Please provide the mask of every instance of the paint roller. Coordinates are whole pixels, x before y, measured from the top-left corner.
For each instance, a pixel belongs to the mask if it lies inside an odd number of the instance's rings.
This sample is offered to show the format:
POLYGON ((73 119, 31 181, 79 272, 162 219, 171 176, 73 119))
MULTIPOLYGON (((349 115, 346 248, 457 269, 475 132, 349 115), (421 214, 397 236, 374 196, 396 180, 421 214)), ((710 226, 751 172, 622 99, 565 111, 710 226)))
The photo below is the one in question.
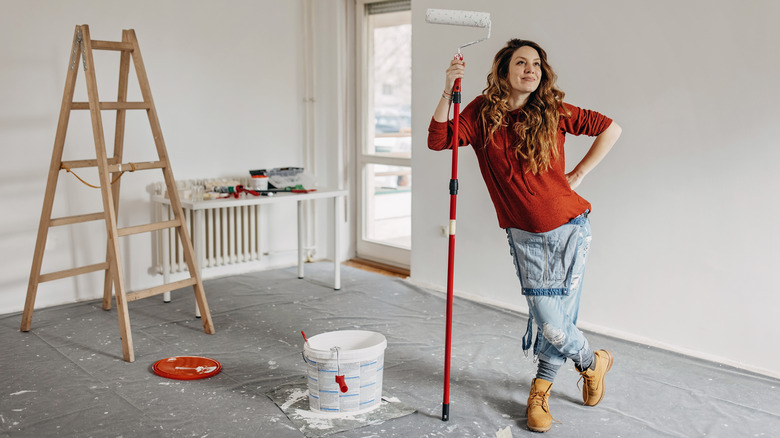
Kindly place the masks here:
MULTIPOLYGON (((455 232, 456 209, 458 184, 457 177, 458 142, 459 132, 459 117, 461 98, 461 78, 455 80, 452 93, 453 113, 452 174, 449 187, 450 199, 449 241, 448 256, 447 297, 444 379, 444 387, 442 413, 442 421, 449 421, 449 403, 450 369, 452 325, 455 232)), ((487 36, 483 38, 459 46, 456 58, 463 60, 461 49, 486 40, 490 37, 491 29, 490 14, 483 12, 437 9, 428 9, 426 13, 426 22, 434 24, 454 25, 483 28, 487 28, 487 36)))
POLYGON ((470 27, 487 28, 488 32, 486 37, 462 45, 458 47, 458 55, 462 48, 484 41, 490 38, 491 32, 491 25, 490 14, 485 12, 466 11, 462 10, 434 9, 428 9, 426 13, 426 22, 433 24, 438 24, 464 26, 470 27))

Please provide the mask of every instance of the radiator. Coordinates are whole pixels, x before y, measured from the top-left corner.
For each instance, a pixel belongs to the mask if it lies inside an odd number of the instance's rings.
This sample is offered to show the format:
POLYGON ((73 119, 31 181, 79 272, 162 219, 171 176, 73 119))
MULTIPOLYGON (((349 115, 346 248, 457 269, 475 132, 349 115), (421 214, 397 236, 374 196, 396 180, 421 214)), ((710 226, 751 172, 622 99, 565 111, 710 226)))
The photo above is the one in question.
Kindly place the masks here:
MULTIPOLYGON (((260 260, 262 256, 259 234, 260 216, 260 205, 208 209, 203 211, 203 223, 200 231, 194 229, 193 211, 184 207, 184 215, 195 252, 200 257, 199 264, 201 269, 260 260)), ((158 273, 165 274, 187 271, 187 265, 183 255, 182 244, 175 229, 168 229, 160 232, 157 239, 158 259, 158 273)), ((163 210, 167 209, 167 217, 173 217, 170 205, 159 205, 163 210)))

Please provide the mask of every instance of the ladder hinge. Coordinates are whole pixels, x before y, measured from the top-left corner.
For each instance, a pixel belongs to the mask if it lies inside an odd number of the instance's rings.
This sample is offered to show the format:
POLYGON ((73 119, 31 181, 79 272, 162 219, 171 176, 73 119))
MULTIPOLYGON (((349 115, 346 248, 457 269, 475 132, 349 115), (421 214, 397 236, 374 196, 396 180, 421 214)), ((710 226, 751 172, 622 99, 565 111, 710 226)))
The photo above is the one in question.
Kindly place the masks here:
POLYGON ((78 61, 77 52, 79 46, 81 48, 81 52, 84 71, 86 71, 87 67, 85 49, 82 32, 79 28, 77 32, 75 44, 74 43, 71 59, 71 70, 75 69, 78 61))

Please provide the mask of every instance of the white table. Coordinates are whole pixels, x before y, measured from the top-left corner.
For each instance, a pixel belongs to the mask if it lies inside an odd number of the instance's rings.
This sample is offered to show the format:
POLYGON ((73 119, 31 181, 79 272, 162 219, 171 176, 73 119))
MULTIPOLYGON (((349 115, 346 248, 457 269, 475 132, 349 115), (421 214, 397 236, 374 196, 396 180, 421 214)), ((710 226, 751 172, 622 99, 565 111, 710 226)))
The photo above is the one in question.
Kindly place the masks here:
MULTIPOLYGON (((342 220, 343 203, 348 191, 339 189, 318 189, 308 193, 277 192, 274 196, 256 196, 248 194, 244 199, 226 198, 194 202, 190 200, 181 200, 182 208, 191 210, 193 219, 193 233, 197 233, 195 240, 196 244, 194 249, 196 265, 201 262, 204 249, 202 245, 205 240, 204 211, 210 209, 258 205, 273 205, 281 203, 297 202, 298 261, 298 277, 304 279, 304 250, 303 246, 306 226, 303 222, 303 201, 333 198, 334 214, 334 249, 333 253, 334 275, 334 290, 340 290, 340 256, 341 238, 340 227, 342 220)), ((165 205, 170 205, 170 200, 160 195, 155 195, 151 199, 160 206, 165 205)), ((170 302, 170 295, 165 295, 164 299, 170 302)), ((162 208, 158 208, 158 215, 162 215, 162 208)), ((164 268, 164 276, 168 276, 168 272, 164 268)), ((163 281, 168 282, 168 277, 163 281)))

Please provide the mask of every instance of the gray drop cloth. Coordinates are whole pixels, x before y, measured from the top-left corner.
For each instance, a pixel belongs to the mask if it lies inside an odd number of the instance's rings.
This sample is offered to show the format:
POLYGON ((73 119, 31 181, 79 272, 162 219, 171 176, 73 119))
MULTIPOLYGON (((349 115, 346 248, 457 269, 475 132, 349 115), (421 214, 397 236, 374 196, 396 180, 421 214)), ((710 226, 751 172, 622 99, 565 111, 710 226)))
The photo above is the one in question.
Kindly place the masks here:
MULTIPOLYGON (((389 341, 385 352, 384 391, 418 412, 378 424, 338 433, 337 437, 495 437, 498 430, 509 427, 514 436, 540 436, 525 430, 525 403, 536 364, 523 356, 520 345, 527 318, 513 312, 456 299, 454 309, 450 422, 441 422, 445 297, 398 280, 344 266, 341 291, 333 291, 331 263, 307 264, 305 280, 297 279, 296 267, 211 280, 204 282, 217 334, 203 334, 201 321, 193 318, 194 301, 191 290, 174 292, 172 304, 163 304, 158 296, 129 303, 136 358, 134 364, 122 361, 116 311, 104 312, 97 300, 35 311, 31 333, 19 332, 20 314, 0 315, 0 437, 78 436, 209 437, 302 437, 302 433, 266 394, 307 373, 301 357, 303 329, 309 337, 326 331, 359 329, 381 332, 389 341), (223 365, 222 373, 207 379, 191 381, 166 380, 150 372, 152 363, 178 354, 213 357, 223 365)), ((611 349, 617 359, 607 379, 607 396, 598 407, 584 407, 571 364, 564 365, 554 385, 550 406, 556 420, 548 437, 780 437, 780 381, 637 344, 586 333, 593 347, 611 349)))

